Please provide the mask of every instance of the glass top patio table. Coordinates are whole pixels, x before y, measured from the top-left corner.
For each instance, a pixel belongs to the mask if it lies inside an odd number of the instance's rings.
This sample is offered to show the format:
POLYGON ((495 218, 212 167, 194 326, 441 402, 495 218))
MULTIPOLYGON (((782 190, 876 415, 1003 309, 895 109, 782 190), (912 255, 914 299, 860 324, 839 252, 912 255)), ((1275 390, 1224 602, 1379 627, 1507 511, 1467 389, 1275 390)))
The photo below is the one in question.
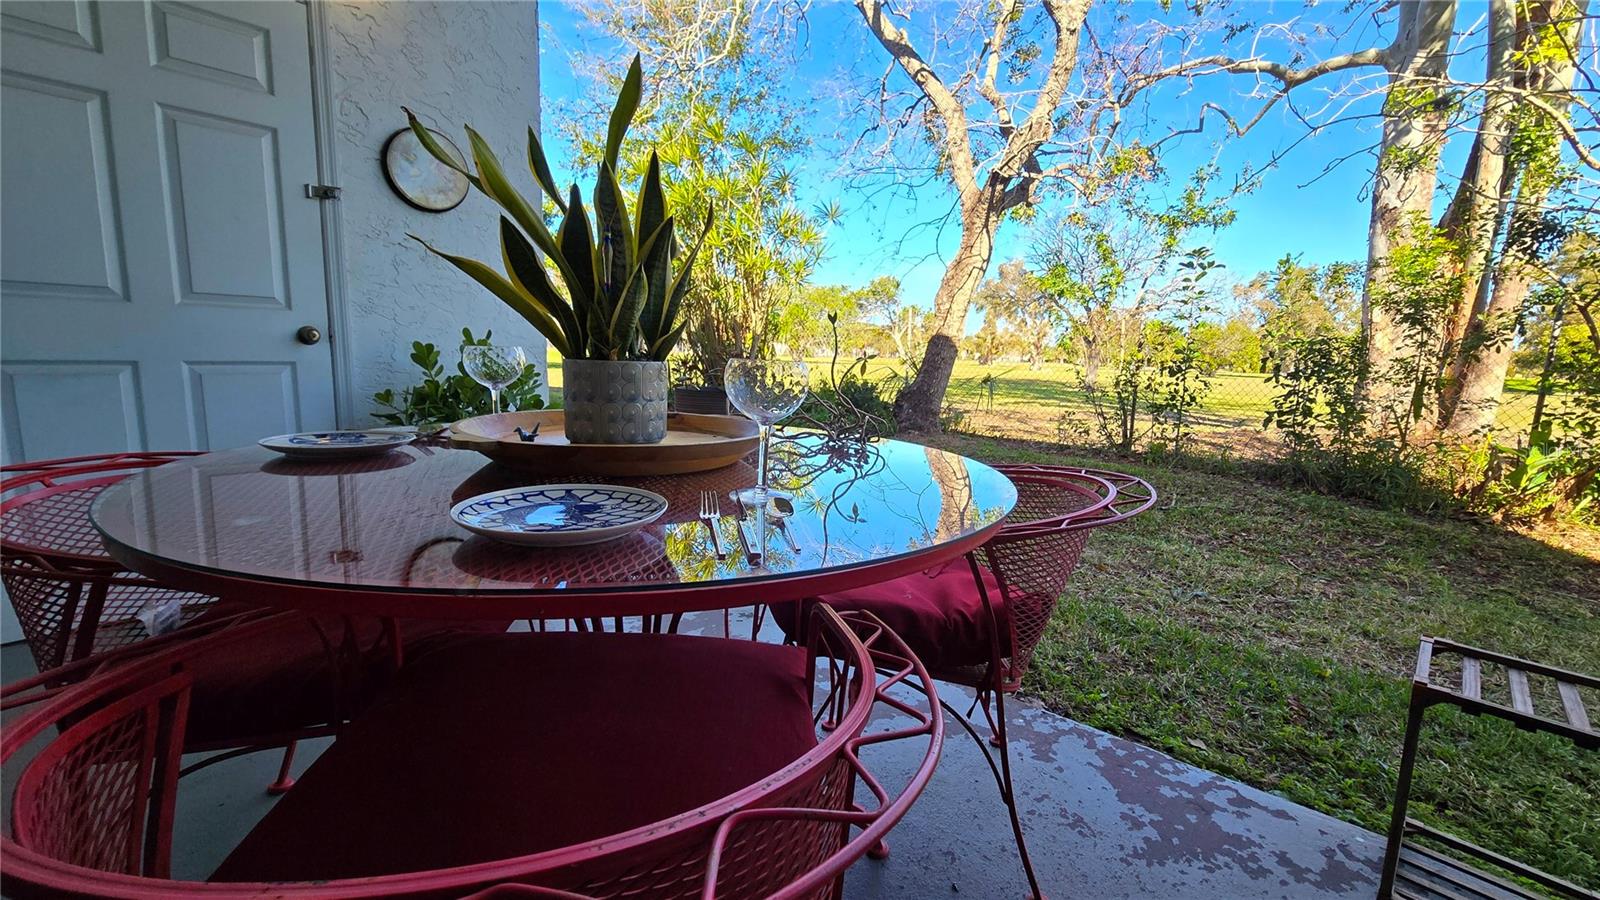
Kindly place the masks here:
POLYGON ((888 580, 956 559, 990 537, 1016 502, 1016 489, 1005 476, 985 464, 942 450, 900 441, 844 444, 805 432, 774 442, 773 483, 793 492, 793 515, 785 521, 799 551, 769 521, 750 515, 751 542, 764 545, 759 562, 744 555, 730 491, 756 483, 748 461, 708 473, 634 478, 516 470, 490 461, 473 451, 414 444, 375 458, 337 462, 295 462, 258 447, 211 453, 139 472, 105 490, 90 511, 111 555, 132 569, 177 587, 259 604, 334 613, 443 619, 560 618, 677 613, 797 599, 888 580), (663 518, 631 536, 601 544, 563 548, 516 547, 468 532, 449 518, 451 505, 474 495, 533 483, 631 484, 663 495, 670 504, 663 518), (727 557, 716 559, 707 527, 698 517, 702 490, 721 496, 720 534, 727 557))

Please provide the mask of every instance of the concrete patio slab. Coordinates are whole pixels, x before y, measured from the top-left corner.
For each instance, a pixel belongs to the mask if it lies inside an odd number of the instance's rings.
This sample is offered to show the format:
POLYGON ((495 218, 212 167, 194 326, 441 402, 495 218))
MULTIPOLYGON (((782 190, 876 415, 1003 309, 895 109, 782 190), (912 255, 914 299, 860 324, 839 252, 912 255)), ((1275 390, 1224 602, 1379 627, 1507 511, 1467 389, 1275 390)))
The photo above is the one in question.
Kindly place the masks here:
MULTIPOLYGON (((1036 704, 1018 700, 1007 707, 1015 776, 1035 865, 1048 897, 1135 898, 1336 898, 1373 896, 1384 842, 1380 836, 1051 713, 1036 704)), ((931 785, 890 837, 889 859, 860 861, 846 876, 847 894, 864 898, 1024 898, 1028 892, 1003 805, 979 746, 952 723, 931 785)), ((273 802, 262 790, 276 772, 277 753, 267 752, 222 763, 185 778, 181 791, 173 870, 180 877, 203 879, 273 802)), ((864 761, 890 785, 902 783, 917 762, 916 748, 888 745, 870 749, 864 761)), ((31 671, 25 648, 10 645, 0 655, 6 681, 31 671)), ((683 630, 721 633, 721 616, 696 616, 683 630)), ((325 742, 311 742, 298 753, 297 769, 308 767, 325 742)), ((735 614, 735 634, 749 634, 749 618, 735 614)), ((958 708, 966 708, 955 687, 945 692, 958 708)))

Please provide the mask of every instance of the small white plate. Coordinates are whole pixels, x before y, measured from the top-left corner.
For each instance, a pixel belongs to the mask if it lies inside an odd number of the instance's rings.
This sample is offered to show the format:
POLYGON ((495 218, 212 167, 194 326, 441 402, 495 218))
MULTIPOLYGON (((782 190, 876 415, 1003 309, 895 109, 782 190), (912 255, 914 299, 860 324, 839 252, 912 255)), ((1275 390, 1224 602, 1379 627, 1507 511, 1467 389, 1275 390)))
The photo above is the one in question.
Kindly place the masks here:
POLYGON ((296 459, 330 459, 358 457, 379 454, 410 443, 416 438, 414 434, 361 431, 330 431, 278 435, 259 440, 258 445, 296 459))
POLYGON ((599 484, 551 484, 502 490, 469 498, 453 506, 449 514, 454 521, 472 532, 508 543, 530 546, 568 546, 597 543, 625 536, 658 520, 666 511, 669 503, 660 495, 638 488, 599 484))

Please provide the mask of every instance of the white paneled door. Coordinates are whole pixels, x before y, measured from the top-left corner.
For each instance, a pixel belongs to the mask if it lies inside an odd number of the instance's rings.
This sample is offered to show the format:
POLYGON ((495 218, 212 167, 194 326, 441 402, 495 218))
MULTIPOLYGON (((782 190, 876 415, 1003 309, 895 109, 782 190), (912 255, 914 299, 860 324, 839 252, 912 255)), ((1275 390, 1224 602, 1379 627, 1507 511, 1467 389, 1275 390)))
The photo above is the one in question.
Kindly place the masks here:
POLYGON ((303 342, 304 326, 328 334, 319 201, 304 196, 317 171, 306 6, 293 2, 6 2, 0 6, 2 98, 0 102, 0 343, 5 458, 11 461, 131 449, 218 449, 246 444, 264 435, 335 425, 329 341, 303 342))

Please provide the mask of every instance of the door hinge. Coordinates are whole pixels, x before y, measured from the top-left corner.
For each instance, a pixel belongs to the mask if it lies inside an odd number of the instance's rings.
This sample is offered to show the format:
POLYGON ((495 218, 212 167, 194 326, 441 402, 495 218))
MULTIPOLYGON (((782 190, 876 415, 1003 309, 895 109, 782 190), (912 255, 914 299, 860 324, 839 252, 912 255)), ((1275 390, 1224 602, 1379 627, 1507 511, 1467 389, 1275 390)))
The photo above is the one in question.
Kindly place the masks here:
POLYGON ((308 199, 323 200, 338 200, 342 189, 336 186, 313 184, 305 184, 305 195, 308 199))

